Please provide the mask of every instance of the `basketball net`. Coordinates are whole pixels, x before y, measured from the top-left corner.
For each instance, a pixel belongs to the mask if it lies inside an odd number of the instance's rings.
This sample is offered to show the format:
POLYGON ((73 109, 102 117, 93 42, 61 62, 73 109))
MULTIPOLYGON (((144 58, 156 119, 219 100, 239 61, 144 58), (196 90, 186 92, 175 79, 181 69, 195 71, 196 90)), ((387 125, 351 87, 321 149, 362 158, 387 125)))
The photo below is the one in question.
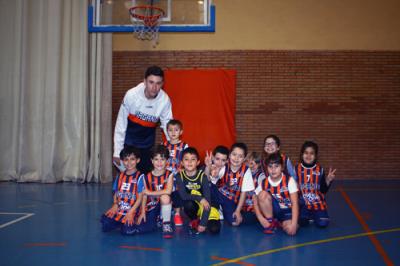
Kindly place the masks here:
POLYGON ((136 6, 129 9, 131 17, 131 21, 133 25, 134 33, 137 39, 141 40, 145 40, 152 41, 154 46, 158 44, 159 30, 161 24, 161 20, 165 14, 164 10, 160 8, 152 6, 136 6))

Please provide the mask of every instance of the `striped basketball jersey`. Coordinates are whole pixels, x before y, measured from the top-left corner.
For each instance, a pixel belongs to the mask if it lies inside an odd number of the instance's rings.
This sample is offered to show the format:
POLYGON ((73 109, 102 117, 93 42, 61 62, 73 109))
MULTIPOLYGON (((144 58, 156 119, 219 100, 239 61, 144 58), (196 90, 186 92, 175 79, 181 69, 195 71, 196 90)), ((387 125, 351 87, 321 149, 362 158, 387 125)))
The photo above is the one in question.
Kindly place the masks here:
MULTIPOLYGON (((167 186, 168 181, 168 177, 169 177, 171 173, 170 171, 166 171, 164 174, 159 176, 154 176, 151 171, 145 176, 144 177, 144 182, 145 188, 149 191, 156 191, 165 190, 167 186)), ((147 196, 146 211, 150 211, 156 207, 159 204, 160 198, 159 196, 147 196)))
POLYGON ((176 174, 180 168, 180 163, 182 158, 182 154, 183 150, 187 148, 188 144, 181 142, 176 144, 172 144, 168 141, 166 141, 162 144, 169 150, 169 157, 167 161, 167 164, 166 169, 170 171, 174 174, 176 174))
POLYGON ((178 174, 182 181, 185 187, 187 193, 190 194, 195 195, 199 195, 199 196, 203 195, 202 182, 202 180, 204 176, 204 172, 201 170, 200 169, 194 177, 188 177, 185 172, 186 171, 182 171, 178 174))
POLYGON ((287 209, 292 207, 290 196, 288 182, 289 184, 289 179, 286 175, 282 173, 282 177, 280 183, 276 186, 272 186, 272 185, 269 180, 271 178, 266 178, 261 182, 261 186, 262 190, 269 192, 276 201, 278 202, 281 209, 287 209))
POLYGON ((228 163, 225 167, 225 172, 221 179, 217 182, 217 186, 220 192, 226 197, 230 200, 232 200, 236 203, 238 202, 241 192, 242 185, 244 177, 245 174, 248 169, 248 167, 244 164, 243 163, 239 170, 235 173, 232 171, 229 164, 228 163))
POLYGON ((317 163, 313 167, 307 168, 301 163, 296 166, 296 172, 298 177, 298 181, 300 188, 301 193, 307 208, 307 209, 312 210, 326 210, 327 206, 324 193, 320 191, 322 179, 323 179, 323 168, 317 163))
MULTIPOLYGON (((253 197, 255 195, 255 191, 251 191, 246 193, 246 199, 245 201, 242 209, 245 211, 250 212, 254 210, 254 206, 253 197)), ((255 187, 259 186, 258 185, 258 180, 260 176, 263 172, 261 168, 260 168, 254 173, 252 173, 253 182, 255 187)))
POLYGON ((132 207, 136 201, 138 197, 138 180, 140 175, 140 171, 137 171, 131 175, 127 175, 124 173, 120 173, 118 180, 118 184, 116 194, 117 201, 118 207, 118 211, 112 218, 117 221, 121 221, 132 207))

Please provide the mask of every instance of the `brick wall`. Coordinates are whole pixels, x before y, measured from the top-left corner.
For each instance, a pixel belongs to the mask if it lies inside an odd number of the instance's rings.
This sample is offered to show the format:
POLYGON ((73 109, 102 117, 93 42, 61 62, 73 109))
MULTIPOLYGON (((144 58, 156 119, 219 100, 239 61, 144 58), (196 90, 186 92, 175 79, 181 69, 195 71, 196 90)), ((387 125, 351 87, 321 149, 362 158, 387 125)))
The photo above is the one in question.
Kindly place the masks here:
POLYGON ((224 68, 237 70, 237 99, 236 122, 238 140, 247 143, 250 150, 261 151, 264 137, 269 134, 276 134, 281 138, 283 151, 291 157, 293 161, 298 161, 300 147, 304 140, 314 140, 320 145, 320 161, 326 168, 330 166, 337 168, 337 177, 342 179, 361 178, 373 179, 380 178, 400 178, 398 171, 400 164, 400 52, 364 51, 193 51, 137 52, 128 51, 113 53, 113 123, 124 93, 143 79, 144 70, 150 65, 156 64, 164 68, 224 68))

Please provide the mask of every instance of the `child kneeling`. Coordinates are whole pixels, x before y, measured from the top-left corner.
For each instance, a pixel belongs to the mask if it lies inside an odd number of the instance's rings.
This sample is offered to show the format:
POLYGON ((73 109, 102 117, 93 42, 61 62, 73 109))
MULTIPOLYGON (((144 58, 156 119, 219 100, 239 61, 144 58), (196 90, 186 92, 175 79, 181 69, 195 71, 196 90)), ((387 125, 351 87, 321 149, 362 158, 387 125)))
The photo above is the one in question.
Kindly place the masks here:
POLYGON ((183 170, 179 173, 176 174, 175 178, 179 194, 183 202, 184 211, 191 221, 190 222, 191 228, 199 233, 205 232, 207 228, 211 234, 217 234, 220 230, 220 223, 219 218, 218 205, 211 203, 210 185, 207 177, 202 170, 197 170, 197 166, 199 165, 199 154, 195 148, 189 147, 184 150, 182 154, 182 162, 183 170))
POLYGON ((125 171, 120 173, 115 182, 116 185, 113 198, 114 202, 111 208, 101 217, 102 229, 103 232, 107 232, 120 227, 122 234, 133 234, 136 230, 136 222, 138 217, 136 212, 139 208, 143 197, 142 189, 138 187, 140 173, 136 167, 140 160, 139 156, 139 152, 137 149, 130 147, 126 147, 120 152, 120 157, 125 167, 125 171))
POLYGON ((264 228, 264 233, 268 234, 272 234, 275 230, 279 223, 288 235, 295 235, 298 228, 299 205, 298 204, 298 190, 296 181, 291 176, 286 176, 283 172, 283 160, 280 154, 276 153, 271 155, 266 159, 265 164, 267 168, 269 176, 262 181, 256 189, 257 198, 255 206, 254 204, 256 215, 260 223, 264 228))

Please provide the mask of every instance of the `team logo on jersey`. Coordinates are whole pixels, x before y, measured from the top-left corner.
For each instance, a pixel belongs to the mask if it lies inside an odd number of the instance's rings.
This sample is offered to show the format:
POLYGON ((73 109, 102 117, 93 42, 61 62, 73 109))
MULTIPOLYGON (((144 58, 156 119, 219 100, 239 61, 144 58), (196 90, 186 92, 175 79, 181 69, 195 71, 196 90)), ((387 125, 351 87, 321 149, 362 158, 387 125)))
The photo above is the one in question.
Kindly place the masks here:
POLYGON ((235 186, 233 185, 237 184, 238 181, 237 178, 231 178, 230 181, 230 186, 235 186))
POLYGON ((124 190, 129 190, 131 185, 130 183, 122 183, 121 187, 123 191, 124 190))

